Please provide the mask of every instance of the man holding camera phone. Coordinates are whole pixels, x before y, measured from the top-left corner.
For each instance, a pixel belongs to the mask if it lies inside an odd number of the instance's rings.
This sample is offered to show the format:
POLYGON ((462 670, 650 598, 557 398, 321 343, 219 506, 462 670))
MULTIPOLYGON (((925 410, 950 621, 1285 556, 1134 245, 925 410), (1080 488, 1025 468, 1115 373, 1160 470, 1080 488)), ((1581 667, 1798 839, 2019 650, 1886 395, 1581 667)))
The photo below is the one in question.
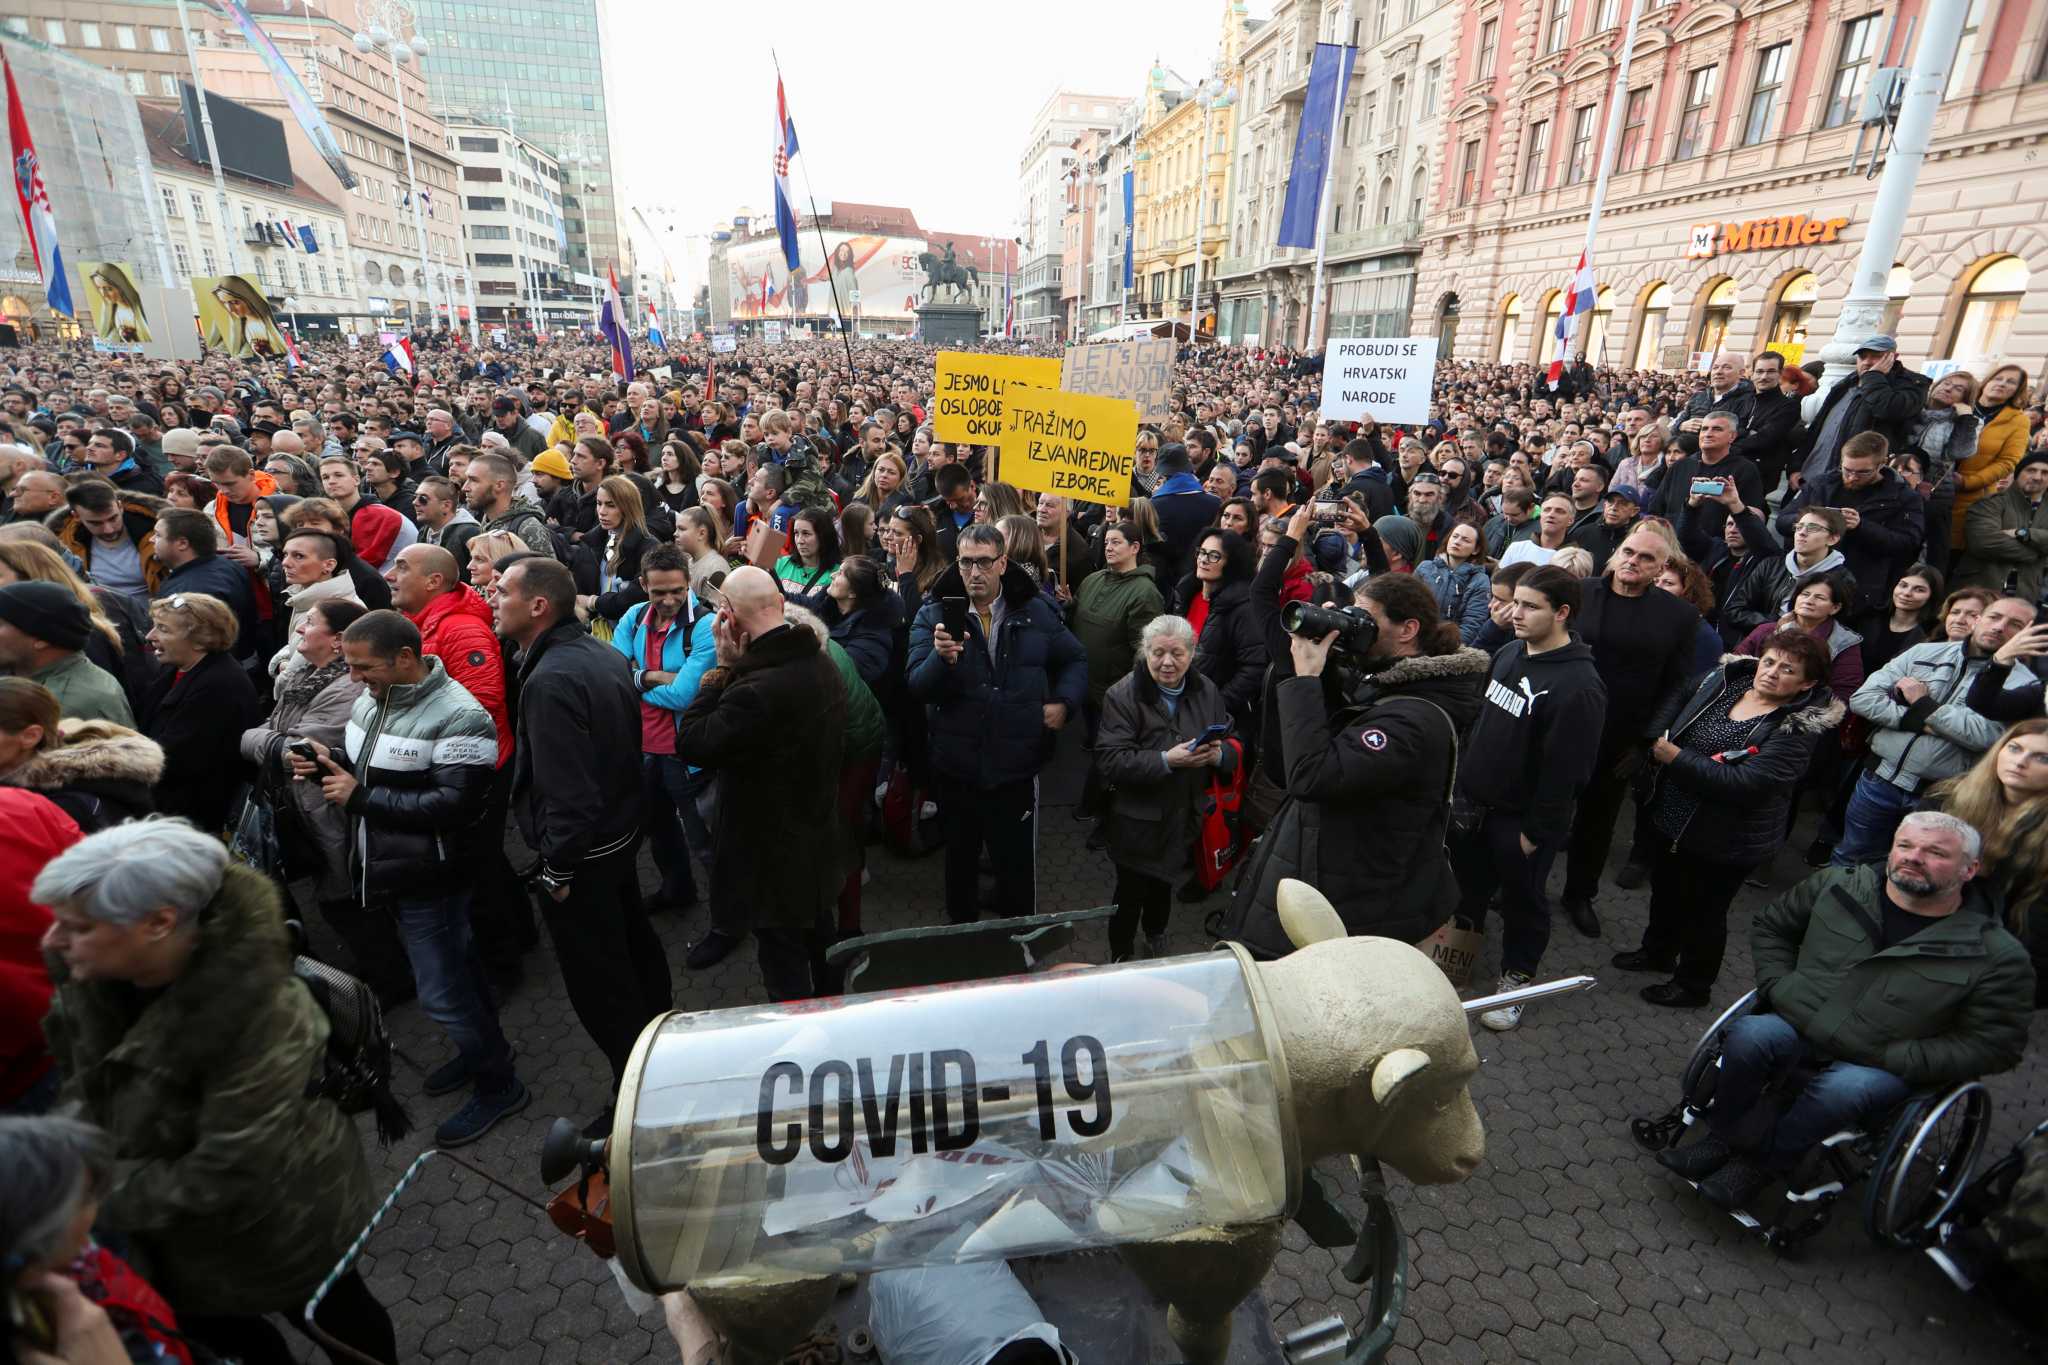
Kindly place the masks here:
MULTIPOLYGON (((1766 493, 1760 472, 1752 461, 1732 452, 1739 427, 1735 415, 1725 411, 1713 411, 1701 417, 1695 431, 1699 453, 1647 473, 1644 488, 1651 490, 1644 511, 1676 522, 1692 497, 1699 496, 1711 501, 1719 498, 1726 483, 1732 480, 1745 505, 1760 509, 1765 506, 1766 493)), ((1708 535, 1718 534, 1718 518, 1708 535)))

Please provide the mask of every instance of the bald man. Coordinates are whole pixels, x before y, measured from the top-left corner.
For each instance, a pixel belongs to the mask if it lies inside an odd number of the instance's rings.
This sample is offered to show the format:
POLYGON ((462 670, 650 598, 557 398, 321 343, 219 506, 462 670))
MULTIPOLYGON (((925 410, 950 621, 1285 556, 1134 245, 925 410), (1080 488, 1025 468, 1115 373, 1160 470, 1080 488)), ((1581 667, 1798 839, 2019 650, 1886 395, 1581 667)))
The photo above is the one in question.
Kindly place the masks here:
POLYGON ((710 881, 713 928, 691 950, 690 965, 724 956, 738 937, 716 925, 751 923, 767 998, 781 1002, 838 990, 835 982, 821 979, 823 950, 830 942, 836 896, 847 866, 835 856, 791 857, 767 841, 771 831, 790 829, 829 831, 838 829, 838 787, 848 709, 845 686, 814 631, 785 620, 781 592, 766 571, 750 566, 735 570, 724 583, 725 602, 714 625, 718 664, 702 678, 697 695, 678 722, 676 757, 719 774, 710 881))
POLYGON ((9 507, 0 519, 0 525, 18 522, 43 522, 49 515, 65 506, 65 482, 62 477, 46 469, 30 469, 17 475, 13 483, 9 507))
POLYGON ((294 430, 280 430, 270 437, 270 449, 272 453, 293 455, 303 457, 306 449, 304 441, 294 430))

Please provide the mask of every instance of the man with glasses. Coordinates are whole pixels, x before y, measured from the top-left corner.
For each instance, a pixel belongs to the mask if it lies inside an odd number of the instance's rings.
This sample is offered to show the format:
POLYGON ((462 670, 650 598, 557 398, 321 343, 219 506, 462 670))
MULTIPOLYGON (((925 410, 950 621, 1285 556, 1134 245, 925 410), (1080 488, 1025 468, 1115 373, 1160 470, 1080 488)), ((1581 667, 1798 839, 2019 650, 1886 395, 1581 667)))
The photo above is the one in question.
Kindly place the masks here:
MULTIPOLYGON (((1809 575, 1844 569, 1848 564, 1839 547, 1848 527, 1845 515, 1835 507, 1809 506, 1797 513, 1788 529, 1792 548, 1783 555, 1760 565, 1741 583, 1722 608, 1723 625, 1746 634, 1767 621, 1778 621, 1789 611, 1795 583, 1809 575)), ((1878 586, 1888 596, 1890 584, 1888 580, 1878 586)))
POLYGON ((928 707, 931 767, 947 835, 944 881, 947 916, 954 923, 972 922, 979 912, 978 876, 980 852, 986 845, 996 878, 995 906, 1005 916, 1034 913, 1039 772, 1052 756, 1057 731, 1079 712, 1088 692, 1086 653, 1029 575, 1007 563, 1003 533, 992 525, 976 524, 959 531, 956 565, 936 581, 912 627, 907 674, 911 694, 928 707), (964 636, 945 627, 949 605, 965 598, 964 636))
POLYGON ((1925 503, 1916 488, 1887 467, 1890 445, 1878 432, 1863 432, 1843 443, 1838 468, 1802 486, 1775 521, 1778 535, 1799 544, 1793 530, 1812 508, 1834 509, 1842 516, 1845 527, 1838 547, 1858 586, 1853 606, 1844 614, 1846 622, 1869 621, 1874 615, 1890 611, 1890 588, 1916 559, 1925 536, 1925 503))

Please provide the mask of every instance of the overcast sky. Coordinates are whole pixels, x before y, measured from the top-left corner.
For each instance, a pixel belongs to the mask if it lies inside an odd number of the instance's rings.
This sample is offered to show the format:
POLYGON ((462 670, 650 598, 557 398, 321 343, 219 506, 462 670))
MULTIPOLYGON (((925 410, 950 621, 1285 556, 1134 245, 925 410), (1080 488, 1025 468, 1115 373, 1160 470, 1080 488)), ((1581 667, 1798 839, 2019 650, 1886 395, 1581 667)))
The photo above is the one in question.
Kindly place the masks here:
MULTIPOLYGON (((804 195, 803 167, 822 207, 830 199, 907 206, 923 227, 990 235, 1013 235, 1020 154, 1038 107, 1059 86, 1100 94, 1138 96, 1155 57, 1192 82, 1208 73, 1220 28, 1224 0, 1039 0, 1011 6, 964 6, 953 0, 885 0, 865 6, 807 0, 690 0, 683 4, 609 0, 607 70, 622 218, 643 254, 648 244, 628 210, 636 205, 658 222, 657 206, 674 209, 671 253, 684 273, 702 280, 679 236, 703 232, 742 208, 771 212, 775 48, 801 147, 791 190, 804 195)), ((1253 14, 1270 13, 1269 3, 1253 3, 1253 14)))

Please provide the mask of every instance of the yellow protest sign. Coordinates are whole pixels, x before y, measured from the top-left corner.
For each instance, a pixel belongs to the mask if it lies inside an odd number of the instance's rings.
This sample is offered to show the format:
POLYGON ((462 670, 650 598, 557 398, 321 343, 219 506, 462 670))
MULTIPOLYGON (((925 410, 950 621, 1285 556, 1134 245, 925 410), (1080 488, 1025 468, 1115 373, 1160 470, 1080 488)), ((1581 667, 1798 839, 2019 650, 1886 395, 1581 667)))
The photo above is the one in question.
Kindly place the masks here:
POLYGON ((1161 422, 1171 414, 1170 395, 1176 342, 1169 338, 1157 337, 1118 342, 1099 342, 1068 346, 1063 360, 1059 387, 1065 391, 1128 399, 1137 405, 1142 421, 1161 422))
POLYGON ((1060 361, 1053 358, 962 352, 940 351, 935 361, 934 434, 939 441, 980 444, 996 444, 1002 433, 1003 394, 1010 385, 1026 385, 1054 390, 1059 384, 1060 361))
POLYGON ((1139 409, 1129 400, 1014 385, 1005 394, 999 456, 999 478, 1025 491, 1053 493, 1074 500, 1121 507, 1130 503, 1139 409))

